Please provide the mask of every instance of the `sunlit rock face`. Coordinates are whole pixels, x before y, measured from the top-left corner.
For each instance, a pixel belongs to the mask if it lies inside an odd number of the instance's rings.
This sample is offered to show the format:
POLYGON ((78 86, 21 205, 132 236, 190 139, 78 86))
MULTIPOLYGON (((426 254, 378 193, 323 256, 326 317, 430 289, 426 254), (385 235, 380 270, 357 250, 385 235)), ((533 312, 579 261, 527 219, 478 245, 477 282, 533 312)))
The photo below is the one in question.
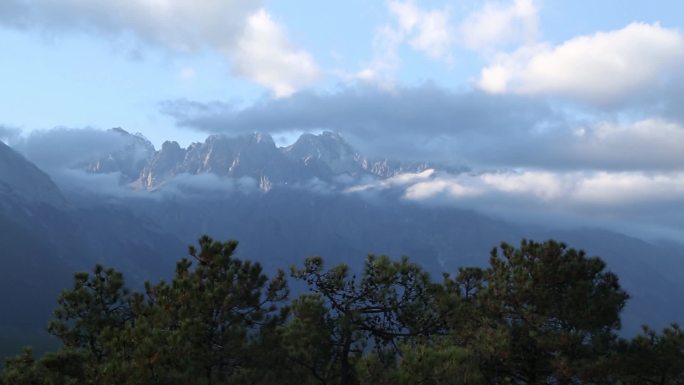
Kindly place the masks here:
POLYGON ((116 173, 120 175, 123 183, 130 184, 134 189, 155 190, 179 175, 192 175, 211 174, 224 178, 248 178, 254 181, 265 191, 279 184, 289 185, 307 183, 312 180, 335 182, 342 176, 357 178, 362 177, 385 178, 406 172, 419 172, 434 166, 427 163, 402 163, 385 159, 372 160, 358 152, 337 133, 325 132, 318 135, 306 133, 290 146, 277 147, 272 137, 266 133, 256 132, 250 135, 231 137, 220 135, 211 135, 204 142, 192 144, 183 149, 177 142, 167 141, 157 151, 143 136, 131 134, 121 129, 111 129, 123 137, 126 144, 121 148, 78 167, 90 173, 116 173))

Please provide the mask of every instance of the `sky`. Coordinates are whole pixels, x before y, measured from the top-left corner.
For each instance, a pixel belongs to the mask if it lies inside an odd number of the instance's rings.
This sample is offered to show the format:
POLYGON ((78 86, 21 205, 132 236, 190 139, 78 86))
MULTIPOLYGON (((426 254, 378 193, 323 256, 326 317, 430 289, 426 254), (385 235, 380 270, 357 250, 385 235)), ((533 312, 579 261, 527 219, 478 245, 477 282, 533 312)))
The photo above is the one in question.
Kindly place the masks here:
POLYGON ((595 216, 622 223, 633 221, 676 233, 684 231, 684 113, 684 2, 676 1, 603 0, 599 1, 531 0, 354 0, 327 2, 308 0, 1 0, 0 15, 0 139, 10 142, 18 138, 45 137, 51 129, 55 138, 68 130, 120 127, 145 135, 157 146, 169 138, 185 145, 214 133, 235 135, 264 130, 279 138, 291 138, 294 132, 336 130, 367 155, 407 160, 429 160, 471 167, 478 173, 457 176, 436 174, 404 184, 406 199, 475 202, 484 207, 498 207, 496 202, 513 202, 532 211, 557 209, 578 216, 595 216))

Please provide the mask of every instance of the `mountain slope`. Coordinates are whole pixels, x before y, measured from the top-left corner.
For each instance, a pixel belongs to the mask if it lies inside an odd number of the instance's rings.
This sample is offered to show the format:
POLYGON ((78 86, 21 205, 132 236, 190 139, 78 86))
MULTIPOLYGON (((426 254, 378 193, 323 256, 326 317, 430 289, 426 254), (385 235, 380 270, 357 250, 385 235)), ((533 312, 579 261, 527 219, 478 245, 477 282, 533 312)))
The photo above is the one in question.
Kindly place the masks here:
POLYGON ((140 284, 144 279, 157 278, 170 274, 173 263, 186 247, 177 238, 160 232, 153 223, 135 216, 128 211, 118 211, 99 204, 97 208, 77 208, 67 201, 52 180, 34 165, 0 142, 0 253, 0 343, 0 347, 16 352, 21 342, 14 337, 23 335, 36 336, 39 343, 46 341, 45 326, 56 304, 56 299, 61 289, 70 286, 74 272, 91 270, 95 263, 103 263, 124 271, 132 284, 140 284), (166 271, 159 266, 167 266, 166 271))
POLYGON ((0 141, 0 194, 4 199, 9 199, 20 200, 33 203, 42 203, 57 206, 63 206, 65 202, 63 197, 59 190, 50 177, 33 164, 28 161, 22 156, 0 141))

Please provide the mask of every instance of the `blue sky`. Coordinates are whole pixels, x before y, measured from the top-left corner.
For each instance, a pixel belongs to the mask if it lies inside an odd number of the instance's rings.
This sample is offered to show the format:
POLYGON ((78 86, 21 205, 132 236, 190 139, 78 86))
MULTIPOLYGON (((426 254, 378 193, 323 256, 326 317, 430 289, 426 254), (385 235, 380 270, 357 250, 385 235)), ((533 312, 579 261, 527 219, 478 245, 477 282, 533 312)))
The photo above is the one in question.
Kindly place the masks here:
POLYGON ((62 0, 1 0, 0 5, 0 138, 18 143, 38 137, 58 143, 60 131, 90 128, 101 130, 116 126, 146 135, 157 147, 168 138, 186 145, 211 133, 242 134, 258 130, 281 136, 303 131, 335 130, 367 154, 410 160, 427 159, 470 166, 482 173, 470 175, 433 175, 404 186, 406 199, 452 201, 484 207, 496 207, 496 201, 582 217, 590 215, 623 223, 632 221, 676 232, 684 231, 684 113, 680 107, 684 96, 684 3, 679 1, 439 0, 336 1, 304 0, 139 0, 110 1, 62 0))
MULTIPOLYGON (((633 22, 658 23, 668 29, 680 29, 684 5, 676 1, 651 2, 606 0, 601 2, 548 0, 528 1, 365 1, 323 2, 312 0, 284 1, 222 1, 217 9, 227 14, 205 16, 220 21, 227 19, 236 29, 200 31, 195 37, 197 26, 189 25, 170 41, 162 41, 153 36, 176 30, 184 18, 162 17, 145 26, 145 12, 162 12, 166 1, 130 0, 129 13, 107 20, 101 12, 118 12, 116 2, 103 0, 100 12, 83 0, 6 0, 0 11, 0 45, 5 52, 0 63, 0 116, 3 124, 29 130, 50 128, 55 126, 104 128, 119 126, 144 133, 157 145, 169 138, 186 142, 201 139, 204 133, 176 128, 173 120, 159 111, 159 103, 166 100, 221 101, 245 105, 275 96, 275 87, 255 80, 258 74, 240 74, 236 68, 236 48, 222 48, 235 42, 244 31, 246 20, 261 10, 285 43, 281 53, 298 52, 308 54, 317 74, 305 74, 287 94, 301 89, 328 90, 359 84, 360 80, 354 76, 384 60, 385 68, 376 68, 376 85, 411 86, 429 82, 454 90, 473 89, 482 70, 497 52, 511 52, 529 42, 557 44, 579 36, 621 29, 633 22), (505 13, 524 3, 533 9, 531 16, 512 16, 511 24, 537 23, 531 38, 516 36, 498 46, 496 42, 473 42, 483 47, 466 46, 459 28, 463 21, 489 7, 505 13), (431 55, 429 49, 412 47, 410 41, 420 32, 412 31, 391 49, 392 54, 383 53, 380 30, 387 27, 401 33, 400 17, 391 9, 404 6, 417 14, 445 15, 446 23, 431 28, 447 28, 444 46, 431 55), (197 47, 188 50, 174 46, 174 39, 182 43, 192 40, 197 47), (213 33, 224 34, 214 41, 213 33)), ((181 6, 170 9, 181 14, 188 8, 200 8, 215 1, 179 2, 181 6)), ((204 13, 187 22, 201 24, 204 13)), ((510 34, 516 35, 516 27, 508 26, 510 34)), ((267 39, 260 43, 281 44, 267 39)), ((502 22, 492 17, 491 23, 502 22)))

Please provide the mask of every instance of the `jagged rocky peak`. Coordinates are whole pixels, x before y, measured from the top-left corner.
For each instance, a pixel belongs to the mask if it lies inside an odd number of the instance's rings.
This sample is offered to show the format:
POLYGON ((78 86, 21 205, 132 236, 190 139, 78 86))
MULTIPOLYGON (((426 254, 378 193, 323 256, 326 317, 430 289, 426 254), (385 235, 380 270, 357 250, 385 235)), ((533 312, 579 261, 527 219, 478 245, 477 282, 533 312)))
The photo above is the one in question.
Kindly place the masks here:
POLYGON ((133 134, 127 131, 120 127, 115 127, 108 130, 110 132, 115 133, 120 135, 127 140, 126 147, 138 147, 139 149, 143 149, 147 152, 154 152, 155 150, 154 146, 143 134, 139 133, 135 133, 133 134))
POLYGON ((251 137, 253 141, 257 144, 259 144, 271 147, 276 147, 275 144, 274 140, 270 134, 261 132, 254 132, 251 137))
POLYGON ((183 151, 177 141, 166 141, 162 144, 162 148, 159 150, 162 152, 174 152, 183 151))
POLYGON ((255 133, 236 138, 237 145, 235 149, 233 161, 229 169, 229 175, 238 177, 245 176, 255 177, 266 176, 275 181, 279 181, 285 177, 289 170, 286 164, 286 160, 275 144, 274 140, 268 133, 256 132, 255 133))
POLYGON ((259 166, 253 163, 268 162, 279 155, 273 139, 269 134, 258 133, 233 137, 217 134, 209 136, 204 143, 191 145, 188 149, 183 170, 189 173, 200 173, 211 172, 221 175, 229 175, 244 174, 246 163, 250 166, 259 166), (241 168, 243 172, 237 171, 241 168))
POLYGON ((185 158, 186 151, 175 141, 165 141, 162 145, 160 150, 151 158, 140 174, 138 179, 134 184, 135 187, 141 187, 145 189, 150 189, 163 182, 166 178, 174 176, 185 158))
POLYGON ((132 134, 118 126, 107 131, 115 135, 115 140, 121 140, 120 146, 111 152, 89 162, 85 167, 88 172, 95 173, 105 173, 120 172, 126 181, 131 181, 137 179, 144 168, 155 154, 155 149, 151 142, 145 138, 142 134, 132 134))
POLYGON ((264 133, 257 132, 252 134, 231 137, 226 135, 218 134, 211 135, 203 143, 193 143, 183 150, 177 142, 165 142, 141 173, 139 179, 134 185, 146 189, 153 189, 179 174, 188 174, 193 175, 209 173, 227 177, 239 177, 246 176, 258 179, 265 176, 279 181, 285 172, 287 167, 283 161, 283 156, 278 150, 272 137, 264 133))
POLYGON ((355 174, 363 171, 363 167, 361 163, 363 159, 339 134, 327 131, 317 135, 309 133, 302 134, 298 140, 293 144, 282 149, 285 155, 302 163, 306 166, 320 169, 327 168, 334 174, 339 174, 346 173, 355 174))
POLYGON ((185 155, 187 150, 183 149, 176 141, 165 141, 162 145, 160 149, 151 160, 149 166, 155 165, 159 166, 161 165, 167 167, 174 167, 178 163, 184 161, 185 155))
POLYGON ((320 159, 338 159, 347 156, 353 156, 355 153, 354 149, 338 134, 332 132, 326 131, 318 135, 308 133, 302 134, 296 142, 290 146, 285 148, 284 151, 295 157, 303 158, 312 157, 320 159))
POLYGON ((271 135, 261 132, 237 136, 218 134, 210 135, 204 142, 194 143, 185 148, 172 141, 164 142, 158 152, 144 137, 130 134, 124 130, 117 128, 111 130, 126 139, 125 144, 116 152, 106 155, 96 163, 92 164, 91 172, 120 172, 133 187, 153 190, 181 174, 195 175, 211 173, 221 177, 250 178, 258 182, 263 191, 267 191, 274 185, 303 183, 315 179, 333 182, 339 175, 388 177, 403 172, 415 172, 424 170, 427 166, 423 164, 408 164, 384 160, 372 161, 361 155, 337 133, 326 131, 319 134, 302 134, 295 143, 286 147, 277 147, 271 135))
POLYGON ((129 132, 120 127, 114 127, 110 129, 109 130, 109 131, 118 133, 124 135, 131 135, 129 132))

